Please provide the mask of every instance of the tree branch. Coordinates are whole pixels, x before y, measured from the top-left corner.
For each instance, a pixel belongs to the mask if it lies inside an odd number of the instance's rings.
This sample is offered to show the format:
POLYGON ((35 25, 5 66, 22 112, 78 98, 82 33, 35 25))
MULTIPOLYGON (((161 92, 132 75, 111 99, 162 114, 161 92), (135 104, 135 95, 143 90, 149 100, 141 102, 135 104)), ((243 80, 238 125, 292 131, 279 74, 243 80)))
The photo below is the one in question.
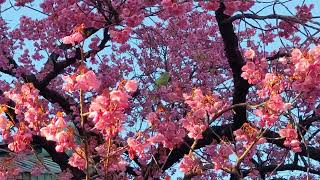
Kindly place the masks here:
MULTIPOLYGON (((281 171, 296 171, 311 172, 309 173, 320 175, 320 171, 318 170, 312 169, 308 169, 308 167, 298 166, 300 165, 294 164, 286 164, 284 165, 274 165, 262 166, 258 166, 257 169, 258 171, 263 173, 264 174, 268 173, 269 172, 273 172, 274 170, 281 171)), ((244 171, 246 172, 243 172, 244 177, 248 175, 250 172, 248 171, 244 171)))
MULTIPOLYGON (((224 43, 225 51, 226 56, 231 69, 232 69, 234 86, 233 97, 233 105, 237 104, 246 103, 246 96, 248 93, 249 86, 248 82, 241 77, 242 70, 241 69, 245 63, 244 58, 243 58, 239 49, 239 44, 237 35, 235 34, 232 22, 225 22, 230 16, 224 14, 225 6, 222 2, 219 9, 216 12, 216 19, 218 23, 219 29, 224 43)), ((247 122, 246 111, 246 106, 242 106, 234 108, 233 127, 232 129, 235 130, 241 127, 243 123, 247 122)))
MULTIPOLYGON (((198 149, 205 146, 210 144, 214 139, 218 142, 220 142, 220 137, 224 136, 232 139, 233 130, 240 128, 247 121, 246 114, 246 106, 242 104, 246 102, 246 96, 248 92, 249 86, 248 82, 241 77, 242 70, 241 69, 245 63, 238 46, 238 38, 234 32, 232 22, 228 23, 222 23, 227 19, 231 16, 229 16, 224 14, 225 6, 222 2, 219 9, 216 12, 216 17, 219 27, 220 32, 224 43, 225 51, 226 56, 231 69, 233 74, 234 85, 233 98, 233 105, 240 104, 242 105, 233 107, 234 110, 233 122, 234 123, 217 127, 209 128, 203 133, 203 139, 199 140, 195 148, 198 149)), ((163 170, 170 168, 173 164, 180 160, 184 155, 189 153, 190 148, 193 144, 194 140, 186 136, 182 145, 172 151, 166 162, 163 166, 163 170)))
MULTIPOLYGON (((313 29, 318 30, 320 29, 320 27, 315 27, 307 24, 306 25, 307 21, 299 18, 295 16, 288 16, 284 15, 272 14, 268 15, 260 16, 256 14, 252 14, 245 13, 241 14, 238 14, 231 17, 222 22, 226 24, 227 24, 231 23, 236 20, 240 19, 244 19, 244 18, 261 20, 272 19, 279 19, 287 22, 291 22, 300 24, 313 29)), ((319 23, 312 21, 313 23, 319 25, 319 23)))

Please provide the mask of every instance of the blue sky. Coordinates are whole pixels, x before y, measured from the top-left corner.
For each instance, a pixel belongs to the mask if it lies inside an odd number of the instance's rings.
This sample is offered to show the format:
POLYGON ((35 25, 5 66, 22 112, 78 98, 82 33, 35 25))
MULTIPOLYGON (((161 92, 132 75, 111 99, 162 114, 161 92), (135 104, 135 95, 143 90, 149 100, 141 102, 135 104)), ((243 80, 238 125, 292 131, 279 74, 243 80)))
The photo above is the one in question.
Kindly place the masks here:
MULTIPOLYGON (((19 26, 19 19, 22 15, 26 15, 31 17, 35 19, 40 19, 44 17, 45 17, 45 15, 27 8, 20 8, 20 9, 16 11, 12 9, 8 10, 0 15, 7 21, 11 28, 15 28, 15 27, 19 26)), ((288 3, 288 7, 284 7, 280 5, 277 6, 276 10, 277 14, 290 15, 287 10, 286 8, 287 8, 292 11, 295 12, 294 6, 301 4, 304 0, 293 0, 293 2, 288 3)), ((312 3, 315 4, 315 8, 313 10, 313 14, 316 16, 320 16, 320 0, 306 0, 305 2, 308 4, 312 3)), ((0 80, 5 79, 10 81, 13 80, 9 77, 0 73, 0 80)), ((272 12, 270 8, 269 8, 261 12, 265 15, 270 14, 272 14, 272 12)), ((278 44, 272 44, 274 45, 268 47, 269 50, 273 49, 277 49, 277 47, 275 46, 281 47, 280 43, 278 44)), ((5 9, 11 5, 7 2, 1 6, 1 10, 5 9)), ((259 10, 264 5, 262 4, 254 7, 252 10, 255 11, 259 10)), ((37 8, 37 7, 41 1, 37 0, 35 2, 33 7, 37 8)), ((175 178, 179 176, 182 177, 182 173, 178 171, 174 177, 172 178, 175 178)), ((18 55, 22 52, 17 52, 18 55)), ((37 65, 40 67, 41 63, 37 65)))

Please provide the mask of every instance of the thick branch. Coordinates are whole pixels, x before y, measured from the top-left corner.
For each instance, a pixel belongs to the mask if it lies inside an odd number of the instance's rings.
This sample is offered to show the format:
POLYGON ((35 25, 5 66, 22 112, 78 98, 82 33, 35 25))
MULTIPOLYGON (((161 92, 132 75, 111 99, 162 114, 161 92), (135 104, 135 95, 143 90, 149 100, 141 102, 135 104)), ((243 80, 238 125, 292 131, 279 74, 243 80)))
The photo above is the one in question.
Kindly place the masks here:
MULTIPOLYGON (((220 32, 224 43, 225 51, 226 56, 231 69, 232 69, 234 84, 233 105, 237 104, 246 103, 246 96, 248 92, 249 86, 248 82, 241 77, 242 70, 241 69, 245 63, 238 46, 238 39, 234 31, 233 27, 232 22, 228 23, 222 23, 227 19, 231 16, 229 16, 224 14, 225 7, 222 2, 220 8, 216 12, 216 17, 219 27, 220 32)), ((219 127, 209 128, 203 133, 203 139, 199 140, 195 148, 195 150, 210 144, 214 139, 219 142, 221 136, 232 138, 232 134, 233 130, 240 128, 247 120, 246 115, 246 106, 238 106, 234 108, 233 124, 225 125, 219 127)), ((173 150, 168 158, 163 170, 170 168, 173 164, 179 161, 184 155, 188 153, 194 141, 194 140, 186 136, 184 139, 185 144, 182 144, 180 147, 173 150)))
MULTIPOLYGON (((35 88, 39 90, 39 94, 45 98, 52 103, 58 103, 64 110, 68 114, 72 113, 72 110, 70 108, 70 102, 56 91, 48 88, 47 87, 51 80, 56 77, 64 71, 64 69, 77 62, 77 60, 81 59, 81 52, 78 48, 75 56, 71 58, 68 58, 64 61, 58 63, 56 62, 59 56, 55 53, 51 54, 48 60, 48 63, 53 63, 53 70, 48 73, 40 82, 35 75, 22 74, 21 76, 25 82, 32 83, 35 88)), ((67 154, 63 153, 56 152, 55 147, 55 142, 49 141, 42 137, 38 136, 33 136, 32 144, 37 144, 44 148, 48 152, 52 158, 52 160, 58 164, 62 170, 70 169, 75 179, 81 179, 84 175, 84 173, 78 169, 69 165, 68 162, 69 157, 67 154)), ((92 53, 96 53, 104 49, 105 45, 109 41, 110 37, 106 28, 104 34, 104 38, 99 45, 99 49, 90 51, 85 54, 85 58, 89 58, 92 53)), ((15 61, 12 58, 8 57, 9 64, 11 64, 14 68, 6 70, 2 68, 0 71, 18 78, 20 77, 15 73, 15 69, 19 68, 15 61)), ((91 28, 87 28, 85 31, 86 35, 89 36, 97 31, 97 29, 91 28)), ((65 50, 71 48, 71 46, 62 44, 60 48, 65 50)), ((129 167, 128 173, 135 174, 129 167)), ((0 94, 2 94, 1 90, 0 94)))
POLYGON ((280 51, 274 55, 270 57, 265 58, 270 61, 271 61, 284 57, 290 57, 290 54, 288 53, 281 53, 280 51))
MULTIPOLYGON (((247 102, 246 101, 246 96, 248 92, 249 86, 248 82, 241 77, 242 70, 241 69, 245 63, 244 58, 243 58, 239 49, 239 45, 238 38, 235 33, 233 27, 232 22, 225 22, 230 16, 224 14, 225 6, 222 2, 219 9, 216 12, 216 19, 218 23, 219 28, 224 44, 226 57, 227 57, 231 70, 232 68, 234 86, 233 101, 233 105, 247 102)), ((246 106, 242 107, 238 107, 234 109, 235 113, 233 119, 234 123, 233 124, 233 130, 240 128, 247 120, 246 113, 246 106)))
MULTIPOLYGON (((40 82, 41 86, 46 87, 51 81, 52 80, 64 71, 64 69, 74 64, 79 60, 81 59, 81 51, 78 47, 76 50, 75 56, 71 58, 67 58, 64 61, 57 63, 56 62, 58 58, 58 54, 54 53, 51 54, 48 60, 48 62, 53 62, 53 70, 48 73, 47 74, 40 82)), ((86 59, 90 57, 93 53, 97 53, 105 48, 106 44, 110 39, 110 37, 108 33, 108 28, 104 29, 104 36, 102 40, 98 46, 98 50, 91 50, 85 53, 84 55, 84 59, 86 59)), ((87 28, 85 32, 89 36, 94 33, 98 31, 98 29, 91 28, 87 28)), ((67 45, 61 45, 60 48, 64 49, 68 48, 67 45)))
POLYGON ((309 129, 312 124, 313 123, 317 121, 320 121, 320 116, 316 116, 314 115, 310 117, 299 123, 299 124, 302 128, 302 133, 305 134, 308 129, 309 129))
MULTIPOLYGON (((284 139, 282 139, 278 133, 268 130, 267 130, 264 135, 264 137, 266 137, 268 142, 276 145, 279 147, 289 149, 288 147, 284 146, 284 139)), ((302 156, 309 157, 315 160, 320 161, 320 155, 319 157, 320 151, 320 150, 316 148, 310 146, 306 147, 303 145, 301 145, 301 147, 302 151, 297 153, 298 154, 302 156)))
MULTIPOLYGON (((80 49, 76 49, 76 54, 72 58, 68 58, 63 61, 58 63, 56 62, 59 56, 55 53, 53 53, 49 56, 48 63, 53 62, 53 67, 52 71, 48 72, 46 76, 40 81, 38 79, 35 75, 31 74, 32 75, 24 74, 21 75, 24 81, 27 82, 32 83, 36 89, 38 89, 40 94, 45 98, 52 103, 58 103, 64 110, 67 114, 72 113, 70 102, 60 94, 57 91, 47 88, 48 84, 56 77, 60 74, 68 67, 77 62, 77 60, 81 59, 81 53, 80 49)), ((106 44, 110 39, 107 27, 104 31, 104 37, 98 47, 98 50, 92 50, 85 53, 84 58, 88 58, 93 53, 99 52, 104 48, 106 44)), ((8 58, 9 63, 15 68, 7 70, 1 68, 0 71, 18 78, 17 74, 12 70, 19 68, 15 62, 12 58, 8 58)), ((92 28, 86 28, 85 33, 87 37, 98 31, 98 29, 92 28)), ((73 46, 64 44, 58 46, 65 51, 73 46)))
MULTIPOLYGON (((229 139, 231 139, 232 129, 232 124, 227 124, 229 125, 218 126, 210 128, 203 132, 203 139, 198 140, 197 144, 194 149, 198 149, 206 146, 207 145, 211 144, 214 139, 216 142, 220 142, 221 138, 221 137, 225 137, 229 139)), ((165 165, 163 166, 163 170, 165 170, 169 168, 181 159, 184 155, 189 153, 191 147, 194 141, 194 140, 188 137, 184 137, 184 144, 182 144, 177 148, 173 149, 171 153, 167 160, 165 165)))

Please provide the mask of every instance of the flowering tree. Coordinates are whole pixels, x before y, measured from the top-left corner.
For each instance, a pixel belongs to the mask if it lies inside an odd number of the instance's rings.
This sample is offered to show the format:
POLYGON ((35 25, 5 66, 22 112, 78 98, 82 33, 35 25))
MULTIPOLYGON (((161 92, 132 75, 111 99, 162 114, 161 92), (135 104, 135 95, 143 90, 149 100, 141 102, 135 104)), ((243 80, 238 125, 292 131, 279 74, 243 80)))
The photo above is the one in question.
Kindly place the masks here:
MULTIPOLYGON (((18 26, 9 26, 9 20, 0 15, 0 105, 0 128, 3 146, 15 154, 0 165, 0 178, 18 175, 20 171, 9 164, 33 152, 36 146, 45 149, 63 172, 57 176, 61 179, 144 179, 157 178, 168 179, 177 174, 186 178, 220 179, 228 177, 232 179, 277 177, 287 175, 285 171, 294 171, 293 178, 319 178, 320 172, 319 122, 320 70, 320 46, 318 46, 320 27, 317 16, 313 13, 314 5, 306 1, 286 1, 220 0, 204 1, 165 0, 47 0, 40 2, 29 0, 17 0, 13 2, 0 0, 1 14, 22 12, 18 26), (35 18, 29 12, 39 13, 35 18), (296 6, 294 12, 287 8, 296 6)), ((38 174, 46 168, 39 158, 39 165, 35 167, 33 173, 38 174)))

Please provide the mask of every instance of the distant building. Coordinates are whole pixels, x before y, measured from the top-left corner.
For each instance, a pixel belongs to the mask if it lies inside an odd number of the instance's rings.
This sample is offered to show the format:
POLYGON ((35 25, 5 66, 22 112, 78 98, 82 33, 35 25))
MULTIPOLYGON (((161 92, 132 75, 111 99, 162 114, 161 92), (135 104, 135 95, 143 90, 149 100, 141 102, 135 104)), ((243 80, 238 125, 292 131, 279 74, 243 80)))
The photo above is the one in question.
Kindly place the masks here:
MULTIPOLYGON (((31 154, 27 156, 29 157, 24 157, 23 160, 15 160, 9 164, 12 165, 10 166, 19 168, 21 172, 19 175, 20 176, 5 177, 9 180, 56 180, 57 178, 57 174, 61 172, 61 170, 58 164, 52 161, 52 160, 49 154, 43 148, 35 150, 37 151, 37 155, 30 153, 31 154), (32 170, 34 167, 39 168, 40 168, 42 173, 41 174, 37 176, 31 175, 32 170)), ((6 149, 2 148, 0 148, 0 163, 3 165, 8 158, 11 152, 6 149)))

